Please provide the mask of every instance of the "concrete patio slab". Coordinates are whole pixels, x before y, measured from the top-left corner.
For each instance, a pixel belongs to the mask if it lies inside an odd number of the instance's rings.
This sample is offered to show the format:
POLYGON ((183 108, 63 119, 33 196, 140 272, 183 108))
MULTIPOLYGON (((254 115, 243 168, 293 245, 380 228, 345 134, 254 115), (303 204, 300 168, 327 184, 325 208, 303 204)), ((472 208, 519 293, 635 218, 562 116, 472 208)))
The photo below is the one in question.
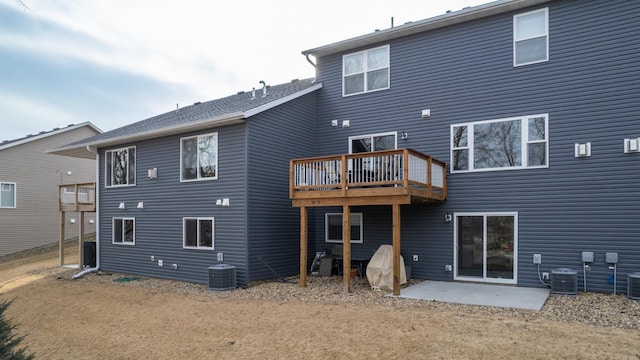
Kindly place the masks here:
POLYGON ((535 310, 540 310, 546 301, 550 293, 550 289, 480 284, 431 281, 425 281, 418 284, 402 289, 399 297, 404 298, 427 300, 463 304, 488 306, 535 310))

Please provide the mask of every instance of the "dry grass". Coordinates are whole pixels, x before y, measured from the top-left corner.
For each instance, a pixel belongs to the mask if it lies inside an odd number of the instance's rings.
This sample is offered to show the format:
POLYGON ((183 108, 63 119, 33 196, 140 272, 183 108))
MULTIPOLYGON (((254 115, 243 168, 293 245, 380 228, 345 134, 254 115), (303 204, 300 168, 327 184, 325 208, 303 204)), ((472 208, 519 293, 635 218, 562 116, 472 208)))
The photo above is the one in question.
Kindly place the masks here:
MULTIPOLYGON (((0 288, 2 299, 17 298, 7 313, 19 326, 18 333, 28 335, 23 343, 41 359, 312 359, 323 358, 338 359, 514 359, 640 359, 639 330, 561 318, 563 313, 542 315, 557 304, 546 305, 542 312, 522 312, 482 307, 465 306, 389 298, 363 290, 349 296, 341 292, 339 282, 312 278, 307 289, 299 289, 297 285, 265 282, 243 290, 221 293, 210 293, 205 286, 150 279, 117 284, 111 280, 121 275, 92 275, 80 280, 70 280, 71 272, 44 265, 50 259, 36 263, 24 274, 43 277, 10 289, 0 288)), ((0 281, 5 282, 7 271, 14 268, 0 263, 0 281)), ((631 304, 631 318, 636 326, 640 312, 631 304)), ((595 301, 598 295, 577 297, 595 301)))

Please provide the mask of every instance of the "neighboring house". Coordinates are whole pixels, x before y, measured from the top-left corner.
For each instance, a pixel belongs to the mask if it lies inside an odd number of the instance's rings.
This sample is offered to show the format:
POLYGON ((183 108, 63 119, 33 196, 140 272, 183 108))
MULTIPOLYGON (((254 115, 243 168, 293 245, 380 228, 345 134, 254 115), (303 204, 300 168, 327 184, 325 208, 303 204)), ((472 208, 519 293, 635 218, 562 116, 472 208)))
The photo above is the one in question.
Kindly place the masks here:
POLYGON ((629 1, 510 0, 488 3, 304 51, 305 56, 316 58, 316 81, 302 80, 269 88, 266 95, 245 93, 183 108, 57 149, 54 153, 78 156, 88 144, 99 152, 99 228, 101 269, 206 283, 208 266, 218 263, 216 253, 224 253, 224 262, 237 266, 239 285, 274 275, 300 273, 303 278, 316 251, 328 251, 350 235, 351 241, 342 254, 353 259, 368 259, 380 245, 392 243, 416 278, 446 281, 468 281, 540 287, 542 273, 563 267, 577 270, 582 291, 583 275, 582 252, 593 252, 586 281, 588 291, 612 292, 613 272, 604 253, 617 253, 617 290, 626 290, 626 274, 640 270, 640 101, 640 73, 636 62, 640 52, 640 28, 636 27, 640 3, 629 1), (346 209, 352 215, 343 220, 341 215, 346 209))
MULTIPOLYGON (((81 139, 98 134, 102 131, 89 122, 84 123, 55 129, 13 140, 0 141, 0 256, 58 242, 60 235, 60 215, 58 205, 58 184, 94 182, 96 174, 96 161, 50 155, 46 151, 81 139)), ((78 236, 79 226, 78 217, 71 213, 67 217, 67 223, 65 227, 65 239, 78 236)), ((85 233, 95 233, 94 217, 86 216, 85 233)))

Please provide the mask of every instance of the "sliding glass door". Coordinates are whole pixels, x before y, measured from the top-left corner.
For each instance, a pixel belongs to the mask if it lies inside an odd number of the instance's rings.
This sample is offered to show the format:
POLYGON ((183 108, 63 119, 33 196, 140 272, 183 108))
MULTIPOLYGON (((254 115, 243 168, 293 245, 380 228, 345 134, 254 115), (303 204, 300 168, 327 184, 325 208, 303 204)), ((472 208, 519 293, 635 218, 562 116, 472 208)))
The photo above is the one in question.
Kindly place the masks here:
POLYGON ((516 283, 517 256, 517 213, 461 213, 455 215, 455 230, 454 235, 455 239, 456 269, 454 276, 459 280, 464 280, 503 283, 516 283))

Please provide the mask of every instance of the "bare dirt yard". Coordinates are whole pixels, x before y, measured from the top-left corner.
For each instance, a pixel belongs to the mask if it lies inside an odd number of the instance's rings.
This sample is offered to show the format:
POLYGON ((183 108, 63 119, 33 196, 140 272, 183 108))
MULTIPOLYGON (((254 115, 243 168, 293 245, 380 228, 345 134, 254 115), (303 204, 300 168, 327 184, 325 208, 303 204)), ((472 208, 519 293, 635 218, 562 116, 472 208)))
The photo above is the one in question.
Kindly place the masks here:
POLYGON ((365 281, 357 282, 352 294, 345 294, 337 277, 310 277, 308 288, 299 288, 294 278, 290 282, 266 281, 254 284, 247 289, 217 293, 208 291, 207 286, 144 278, 121 274, 90 274, 79 280, 70 279, 76 271, 57 267, 57 252, 50 252, 27 258, 5 260, 0 263, 0 300, 16 299, 7 311, 7 316, 18 326, 17 333, 26 337, 22 344, 39 359, 403 359, 640 359, 640 302, 627 299, 624 295, 596 294, 581 294, 577 297, 551 296, 541 311, 515 310, 401 299, 370 290, 365 281))

